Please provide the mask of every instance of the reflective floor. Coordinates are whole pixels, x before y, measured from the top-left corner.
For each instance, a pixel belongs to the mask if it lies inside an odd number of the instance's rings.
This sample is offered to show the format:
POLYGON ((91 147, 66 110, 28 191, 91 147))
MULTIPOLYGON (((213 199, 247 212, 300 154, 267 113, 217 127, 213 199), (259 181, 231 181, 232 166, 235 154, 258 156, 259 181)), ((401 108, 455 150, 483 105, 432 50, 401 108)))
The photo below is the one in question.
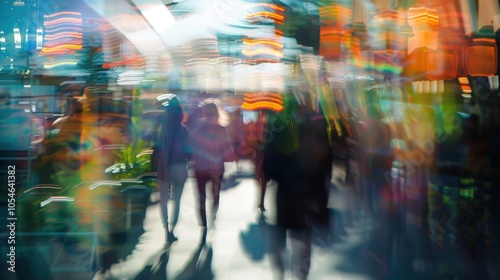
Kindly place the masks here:
MULTIPOLYGON (((209 231, 206 244, 200 245, 201 232, 195 208, 194 178, 188 178, 182 198, 180 219, 175 231, 178 241, 166 247, 164 232, 160 217, 157 193, 152 193, 144 217, 132 217, 126 232, 104 235, 89 232, 53 234, 46 233, 19 234, 16 238, 26 243, 16 248, 17 279, 272 279, 276 271, 270 261, 269 248, 275 215, 273 207, 276 186, 270 181, 266 200, 267 212, 262 216, 257 210, 258 188, 252 176, 252 164, 241 160, 237 171, 234 165, 228 165, 216 221, 209 231)), ((489 197, 477 192, 466 194, 452 188, 421 190, 409 188, 382 192, 376 206, 370 209, 357 194, 355 184, 346 182, 344 169, 340 162, 334 165, 334 175, 331 182, 330 223, 327 228, 315 229, 312 238, 312 254, 309 260, 311 267, 309 279, 499 279, 498 228, 494 211, 489 197)), ((2 259, 8 254, 6 244, 2 242, 2 259)), ((2 280, 13 275, 2 268, 2 280)), ((284 279, 296 279, 287 274, 284 279)))
MULTIPOLYGON (((273 208, 276 186, 270 183, 266 203, 269 209, 263 217, 256 209, 258 189, 249 172, 250 163, 242 162, 239 173, 229 166, 228 182, 221 194, 221 202, 214 228, 209 232, 207 244, 200 247, 201 231, 198 226, 195 209, 194 179, 188 180, 182 200, 181 218, 176 230, 179 240, 166 249, 161 246, 164 242, 164 232, 160 222, 158 204, 149 205, 144 224, 144 232, 139 237, 139 242, 133 252, 126 258, 111 266, 110 270, 103 275, 99 272, 94 279, 109 279, 108 277, 120 279, 273 279, 273 267, 269 258, 269 232, 272 228, 275 214, 273 208)), ((333 223, 330 232, 315 235, 311 264, 310 279, 371 279, 365 269, 350 256, 363 242, 363 230, 357 232, 353 229, 350 235, 344 234, 338 235, 339 239, 335 241, 336 230, 333 223)), ((332 222, 336 212, 343 213, 342 205, 332 200, 332 204, 337 204, 338 211, 332 210, 332 222)), ((339 190, 338 197, 347 195, 339 190)), ((290 275, 285 279, 292 279, 290 275)))

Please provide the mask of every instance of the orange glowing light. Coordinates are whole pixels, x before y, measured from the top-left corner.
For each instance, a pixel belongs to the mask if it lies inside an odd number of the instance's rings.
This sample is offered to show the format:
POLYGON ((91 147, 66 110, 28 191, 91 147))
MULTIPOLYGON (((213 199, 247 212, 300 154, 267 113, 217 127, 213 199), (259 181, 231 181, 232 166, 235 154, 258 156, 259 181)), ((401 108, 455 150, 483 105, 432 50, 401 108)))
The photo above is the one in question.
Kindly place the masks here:
POLYGON ((248 97, 245 94, 244 101, 248 103, 267 102, 270 102, 278 104, 283 104, 283 102, 281 96, 278 94, 277 94, 273 96, 272 95, 266 96, 259 95, 257 96, 252 96, 248 97))
POLYGON ((350 8, 338 4, 318 8, 321 22, 320 31, 320 54, 329 60, 334 60, 342 58, 345 54, 343 50, 349 45, 350 37, 349 29, 344 27, 345 25, 349 23, 352 16, 352 11, 350 8))
POLYGON ((251 13, 247 15, 246 16, 247 19, 252 19, 261 17, 266 18, 270 18, 274 20, 275 20, 276 23, 281 24, 283 23, 285 18, 284 15, 281 15, 274 12, 261 11, 257 12, 251 13))
POLYGON ((463 52, 463 61, 466 74, 473 76, 489 76, 494 75, 497 71, 497 60, 498 62, 497 47, 494 39, 490 39, 490 41, 486 41, 483 37, 483 40, 475 41, 468 45, 464 47, 463 52))
POLYGON ((258 110, 267 109, 272 110, 280 113, 283 109, 283 103, 281 94, 271 93, 260 93, 252 94, 246 93, 248 94, 244 94, 244 101, 241 107, 245 110, 258 110))
POLYGON ((402 75, 410 78, 414 81, 425 80, 445 80, 452 79, 457 77, 458 65, 457 57, 455 51, 443 50, 435 50, 425 47, 420 47, 413 50, 404 60, 404 69, 402 75))
POLYGON ((43 53, 49 53, 61 51, 76 50, 82 49, 82 45, 80 44, 62 44, 55 47, 45 47, 40 51, 43 53))
POLYGON ((243 42, 244 45, 248 45, 253 46, 261 44, 263 45, 267 45, 278 48, 283 48, 283 44, 282 43, 267 39, 244 39, 243 42))
POLYGON ((242 109, 251 111, 260 110, 266 110, 264 109, 272 110, 278 112, 280 112, 285 108, 281 105, 277 105, 273 103, 267 102, 260 102, 258 103, 252 104, 248 104, 244 103, 241 107, 242 107, 242 109))

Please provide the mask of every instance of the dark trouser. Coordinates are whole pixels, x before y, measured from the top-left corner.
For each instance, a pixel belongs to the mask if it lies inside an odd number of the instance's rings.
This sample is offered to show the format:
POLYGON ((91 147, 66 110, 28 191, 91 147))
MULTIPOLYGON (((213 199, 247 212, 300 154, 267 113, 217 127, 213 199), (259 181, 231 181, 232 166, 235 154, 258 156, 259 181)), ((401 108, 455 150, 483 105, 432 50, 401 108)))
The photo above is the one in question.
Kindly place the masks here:
POLYGON ((272 242, 270 244, 270 260, 274 269, 274 279, 284 279, 285 273, 285 251, 287 241, 289 238, 291 250, 291 266, 290 271, 292 274, 293 279, 307 279, 310 270, 311 262, 311 228, 306 227, 302 229, 288 229, 284 227, 276 226, 270 228, 270 237, 272 242))
POLYGON ((223 171, 195 171, 195 176, 197 183, 199 203, 199 208, 200 222, 202 227, 207 227, 206 206, 206 184, 211 181, 213 202, 212 209, 212 213, 214 221, 218 209, 219 203, 219 198, 221 187, 221 183, 223 175, 223 171))

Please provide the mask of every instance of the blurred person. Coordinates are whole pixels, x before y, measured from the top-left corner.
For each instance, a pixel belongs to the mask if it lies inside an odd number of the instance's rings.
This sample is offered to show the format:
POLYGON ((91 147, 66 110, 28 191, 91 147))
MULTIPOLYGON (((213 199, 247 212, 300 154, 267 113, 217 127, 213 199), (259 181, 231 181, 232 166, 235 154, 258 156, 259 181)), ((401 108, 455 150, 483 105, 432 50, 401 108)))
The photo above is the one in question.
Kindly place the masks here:
POLYGON ((259 110, 257 119, 254 123, 253 121, 247 125, 247 134, 245 148, 248 152, 253 162, 254 166, 254 178, 257 182, 259 187, 259 198, 258 209, 261 214, 264 214, 266 210, 265 205, 265 198, 267 187, 266 189, 268 180, 265 175, 263 170, 264 156, 264 151, 266 132, 266 120, 267 122, 266 112, 262 110, 259 110))
POLYGON ((266 133, 266 113, 263 111, 259 111, 259 115, 256 123, 257 143, 256 141, 254 161, 255 169, 255 177, 260 187, 260 192, 258 209, 262 213, 266 212, 265 203, 265 199, 268 179, 265 175, 263 166, 264 162, 264 149, 266 133))
POLYGON ((59 118, 53 122, 51 129, 53 132, 46 140, 44 144, 44 150, 39 156, 36 163, 41 183, 54 183, 63 185, 63 187, 70 187, 66 184, 76 183, 80 182, 79 170, 82 162, 80 151, 83 121, 83 105, 74 99, 67 107, 66 115, 59 118))
POLYGON ((484 181, 481 173, 487 170, 487 150, 486 136, 482 130, 478 116, 464 113, 463 99, 458 90, 449 93, 442 99, 441 110, 436 110, 436 141, 435 160, 432 168, 431 182, 428 192, 428 224, 431 242, 438 245, 441 249, 432 251, 436 255, 437 265, 441 267, 450 267, 454 265, 446 259, 440 259, 443 255, 447 256, 450 252, 459 253, 461 258, 468 261, 474 268, 473 272, 477 279, 488 279, 487 273, 481 253, 485 253, 491 242, 490 233, 488 233, 490 225, 488 210, 488 180, 484 181), (483 168, 478 174, 476 167, 483 168), (474 166, 478 161, 481 161, 480 166, 474 166))
POLYGON ((461 177, 460 194, 460 203, 459 216, 457 224, 457 234, 464 253, 475 266, 474 276, 479 276, 483 279, 488 279, 487 273, 486 258, 489 254, 490 247, 492 242, 491 225, 492 222, 490 210, 491 196, 491 189, 492 185, 490 157, 488 153, 489 142, 491 132, 487 130, 487 126, 478 114, 472 113, 464 123, 464 141, 466 148, 466 169, 464 173, 461 177))
POLYGON ((234 162, 238 163, 238 161, 241 157, 243 153, 242 154, 243 145, 245 138, 245 125, 243 121, 241 113, 241 109, 238 108, 230 114, 230 122, 226 128, 231 141, 231 144, 236 157, 234 162))
POLYGON ((276 226, 271 233, 271 260, 277 270, 275 275, 276 279, 283 279, 285 275, 285 251, 288 235, 291 247, 291 273, 298 279, 307 279, 310 267, 312 235, 313 229, 326 225, 328 221, 328 183, 331 179, 332 161, 333 161, 327 128, 327 123, 323 115, 312 110, 311 99, 306 92, 300 92, 301 97, 298 101, 291 95, 284 95, 284 111, 278 114, 271 114, 268 119, 267 143, 264 152, 264 172, 269 179, 274 180, 277 184, 276 207, 276 226))
POLYGON ((359 141, 359 150, 361 157, 362 185, 361 195, 367 205, 367 211, 373 218, 378 209, 381 194, 385 191, 390 190, 389 186, 390 182, 387 178, 391 170, 394 156, 391 145, 392 135, 390 125, 385 121, 378 102, 376 88, 369 88, 364 91, 367 106, 365 115, 361 117, 357 124, 357 133, 359 141))
POLYGON ((154 167, 157 172, 158 183, 160 194, 160 211, 166 234, 166 243, 170 244, 178 240, 174 234, 174 230, 179 218, 181 196, 188 176, 187 170, 188 156, 187 152, 188 130, 182 123, 184 116, 183 110, 177 98, 175 98, 169 100, 164 114, 160 115, 158 122, 157 140, 154 149, 156 156, 152 159, 154 167), (168 216, 169 198, 173 203, 173 211, 171 217, 168 216))
POLYGON ((102 171, 119 161, 125 162, 123 155, 119 155, 114 148, 110 149, 106 147, 130 147, 136 144, 134 134, 134 126, 127 106, 122 106, 125 101, 116 101, 112 100, 113 91, 102 91, 88 87, 85 89, 84 98, 82 98, 83 111, 82 136, 80 152, 82 159, 82 170, 81 174, 84 181, 96 181, 105 179, 106 174, 102 171))
MULTIPOLYGON (((398 212, 389 210, 400 210, 392 205, 392 187, 390 177, 393 160, 393 151, 391 146, 392 134, 390 126, 386 121, 380 107, 376 87, 365 88, 364 93, 366 104, 366 113, 360 117, 357 123, 358 149, 360 159, 361 181, 360 187, 361 207, 361 227, 366 231, 371 233, 370 237, 372 241, 367 246, 366 250, 379 258, 386 263, 390 263, 393 252, 393 245, 400 240, 398 212)), ((381 272, 371 271, 371 273, 377 274, 381 272)))
MULTIPOLYGON (((402 132, 407 147, 396 152, 400 155, 403 162, 402 167, 405 173, 402 183, 399 187, 398 194, 402 196, 404 195, 410 197, 403 197, 407 204, 406 208, 413 210, 413 214, 417 217, 420 227, 426 227, 425 217, 427 216, 427 195, 431 177, 435 148, 435 121, 436 115, 434 110, 429 106, 423 106, 417 110, 410 108, 406 111, 406 115, 405 119, 406 125, 406 131, 402 132)), ((395 182, 395 187, 397 187, 399 182, 395 182)))
POLYGON ((212 102, 205 102, 201 108, 201 118, 196 121, 190 131, 189 146, 189 152, 191 164, 196 179, 198 194, 198 202, 200 225, 202 228, 202 235, 201 242, 203 245, 206 241, 207 230, 206 197, 206 187, 211 182, 213 205, 212 203, 211 223, 215 221, 216 215, 219 205, 219 198, 222 180, 225 169, 224 162, 234 160, 234 155, 230 143, 230 139, 225 127, 219 124, 219 119, 220 115, 218 106, 212 102))

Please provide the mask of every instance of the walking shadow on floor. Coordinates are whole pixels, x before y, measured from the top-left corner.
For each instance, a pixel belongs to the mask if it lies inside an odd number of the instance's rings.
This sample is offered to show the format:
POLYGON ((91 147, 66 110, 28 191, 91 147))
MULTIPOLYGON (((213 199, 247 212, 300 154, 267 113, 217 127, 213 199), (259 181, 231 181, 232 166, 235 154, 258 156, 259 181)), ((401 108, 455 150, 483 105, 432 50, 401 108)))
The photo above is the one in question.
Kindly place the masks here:
MULTIPOLYGON (((167 270, 167 266, 169 259, 169 250, 167 249, 160 252, 160 255, 156 254, 152 258, 156 258, 152 264, 148 264, 133 280, 164 280, 168 279, 167 270)), ((149 263, 151 262, 146 262, 149 263)))
POLYGON ((268 251, 268 246, 267 242, 269 238, 268 237, 268 233, 270 225, 266 222, 264 214, 263 216, 262 214, 257 222, 253 222, 248 225, 247 229, 240 232, 240 242, 244 250, 249 257, 253 260, 258 261, 262 260, 268 251))
POLYGON ((244 179, 250 179, 254 177, 253 172, 241 170, 236 170, 225 175, 222 181, 221 190, 224 191, 235 187, 244 179))
POLYGON ((215 279, 214 275, 212 271, 212 266, 213 250, 210 244, 203 246, 199 246, 193 253, 191 257, 179 275, 174 279, 179 280, 211 280, 215 279))

